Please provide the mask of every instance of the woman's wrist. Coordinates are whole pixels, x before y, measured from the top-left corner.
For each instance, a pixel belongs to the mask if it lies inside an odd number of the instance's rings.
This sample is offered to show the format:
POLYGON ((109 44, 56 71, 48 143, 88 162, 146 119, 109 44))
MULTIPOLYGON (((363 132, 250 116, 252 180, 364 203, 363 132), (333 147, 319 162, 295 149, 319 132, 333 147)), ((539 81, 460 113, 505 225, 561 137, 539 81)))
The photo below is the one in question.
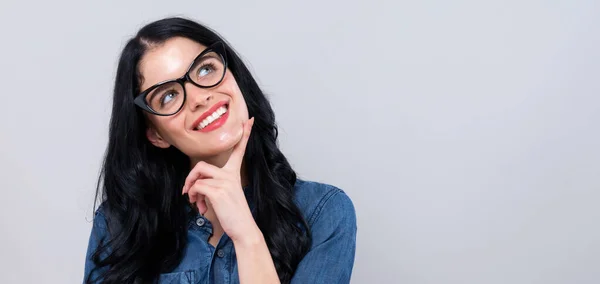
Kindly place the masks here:
POLYGON ((248 232, 242 236, 238 238, 232 238, 232 240, 236 249, 245 248, 250 248, 262 245, 266 245, 264 237, 258 226, 254 225, 252 229, 248 230, 248 232))
POLYGON ((241 283, 280 283, 274 263, 263 235, 257 225, 254 230, 246 232, 243 238, 233 239, 233 241, 237 257, 238 271, 241 283))

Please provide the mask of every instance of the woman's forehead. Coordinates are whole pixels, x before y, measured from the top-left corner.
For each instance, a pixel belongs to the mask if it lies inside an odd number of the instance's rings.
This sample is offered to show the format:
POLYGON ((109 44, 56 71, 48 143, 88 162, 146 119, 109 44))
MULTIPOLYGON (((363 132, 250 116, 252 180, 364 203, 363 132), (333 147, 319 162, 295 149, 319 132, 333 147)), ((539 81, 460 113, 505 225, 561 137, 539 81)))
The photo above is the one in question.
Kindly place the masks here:
POLYGON ((187 38, 177 37, 168 40, 162 44, 151 47, 143 56, 140 61, 139 68, 140 74, 143 79, 140 89, 144 90, 155 84, 168 80, 178 78, 184 75, 187 69, 198 54, 206 48, 205 46, 187 38))

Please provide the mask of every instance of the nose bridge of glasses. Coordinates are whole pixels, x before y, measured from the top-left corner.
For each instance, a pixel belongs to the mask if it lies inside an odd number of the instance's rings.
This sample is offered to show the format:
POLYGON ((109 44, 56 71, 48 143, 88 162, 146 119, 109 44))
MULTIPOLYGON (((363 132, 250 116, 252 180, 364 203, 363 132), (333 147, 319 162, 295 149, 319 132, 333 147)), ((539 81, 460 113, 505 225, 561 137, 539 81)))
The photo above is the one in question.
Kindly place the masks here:
POLYGON ((181 80, 180 83, 183 87, 186 94, 187 99, 189 103, 193 103, 196 104, 205 102, 210 95, 210 89, 201 87, 196 84, 190 80, 181 80))

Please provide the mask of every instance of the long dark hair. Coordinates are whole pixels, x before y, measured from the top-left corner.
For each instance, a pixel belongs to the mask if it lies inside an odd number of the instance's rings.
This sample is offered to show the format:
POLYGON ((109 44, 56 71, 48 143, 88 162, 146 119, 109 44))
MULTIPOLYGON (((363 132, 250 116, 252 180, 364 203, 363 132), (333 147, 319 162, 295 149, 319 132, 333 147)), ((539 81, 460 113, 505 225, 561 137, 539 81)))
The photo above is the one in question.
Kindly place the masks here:
MULTIPOLYGON (((140 92, 139 87, 140 78, 138 64, 144 53, 153 45, 160 44, 173 37, 185 37, 207 46, 218 41, 224 42, 229 69, 235 78, 246 102, 250 116, 256 119, 246 152, 247 175, 251 186, 254 205, 254 217, 264 236, 282 284, 289 282, 298 264, 310 247, 310 232, 305 220, 293 200, 293 189, 297 176, 277 145, 278 132, 273 111, 267 99, 245 65, 231 47, 213 31, 193 21, 181 18, 167 18, 150 23, 143 27, 136 36, 128 41, 121 55, 116 75, 112 113, 109 130, 109 141, 98 183, 96 195, 103 201, 101 206, 108 223, 108 238, 101 242, 92 257, 104 283, 155 282, 160 273, 170 272, 181 261, 187 242, 187 225, 189 221, 188 198, 180 194, 185 178, 190 170, 190 159, 176 148, 161 149, 152 145, 146 137, 147 122, 141 110, 134 105, 134 96, 140 92)), ((85 279, 89 284, 97 279, 90 279, 91 272, 85 279)))

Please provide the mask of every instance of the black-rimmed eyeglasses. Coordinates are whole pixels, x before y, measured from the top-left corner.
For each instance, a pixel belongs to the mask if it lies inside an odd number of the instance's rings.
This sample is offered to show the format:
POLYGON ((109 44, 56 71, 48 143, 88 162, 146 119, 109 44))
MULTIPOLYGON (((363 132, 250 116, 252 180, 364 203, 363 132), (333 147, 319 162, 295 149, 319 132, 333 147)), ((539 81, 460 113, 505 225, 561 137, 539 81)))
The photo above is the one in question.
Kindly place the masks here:
POLYGON ((154 85, 140 93, 134 100, 135 104, 144 110, 156 115, 165 116, 173 115, 180 111, 186 100, 185 82, 190 82, 194 85, 201 88, 210 88, 216 86, 221 83, 225 75, 227 67, 224 44, 221 42, 216 42, 208 47, 197 56, 192 63, 185 74, 180 78, 162 82, 154 85))

